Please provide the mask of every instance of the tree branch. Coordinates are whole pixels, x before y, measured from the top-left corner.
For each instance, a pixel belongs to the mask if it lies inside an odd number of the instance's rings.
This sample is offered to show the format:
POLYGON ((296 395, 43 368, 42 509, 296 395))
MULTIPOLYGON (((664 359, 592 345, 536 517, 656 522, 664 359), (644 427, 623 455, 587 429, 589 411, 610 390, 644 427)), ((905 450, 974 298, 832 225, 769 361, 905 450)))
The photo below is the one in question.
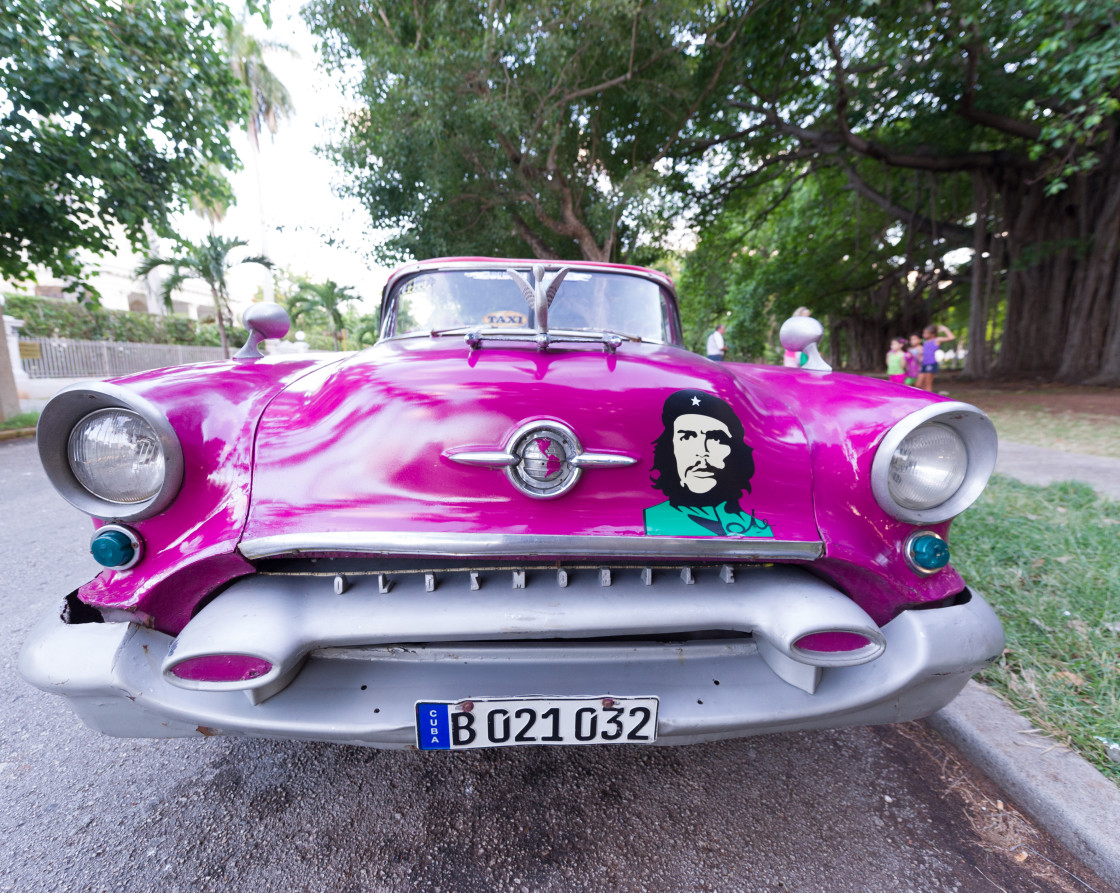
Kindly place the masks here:
POLYGON ((551 249, 529 225, 516 210, 510 209, 510 214, 519 237, 523 239, 530 247, 535 258, 547 260, 559 260, 559 255, 551 249))
POLYGON ((400 46, 400 42, 388 18, 383 6, 379 4, 377 10, 378 16, 388 32, 394 43, 398 46, 400 46))
POLYGON ((949 241, 962 247, 971 245, 974 238, 973 228, 947 221, 938 221, 895 203, 869 185, 848 165, 840 161, 839 165, 846 175, 851 188, 899 220, 905 222, 914 229, 927 235, 944 237, 949 241))
MULTIPOLYGON (((650 162, 654 164, 666 155, 669 149, 676 141, 687 122, 695 115, 702 103, 715 87, 721 76, 729 57, 736 38, 742 28, 744 23, 755 9, 751 7, 740 16, 732 33, 721 47, 723 53, 710 79, 694 102, 680 119, 674 132, 669 136, 650 162)), ((634 61, 631 57, 631 69, 634 61)))
POLYGON ((772 109, 739 100, 732 100, 729 105, 759 115, 780 133, 794 137, 821 153, 832 154, 843 148, 848 148, 862 156, 874 159, 890 166, 943 173, 951 173, 1007 167, 1028 168, 1035 166, 1033 162, 1009 151, 972 152, 949 156, 895 152, 881 145, 859 137, 847 130, 845 121, 839 131, 813 130, 799 126, 782 118, 772 109))
POLYGON ((967 60, 966 78, 959 113, 968 121, 1015 136, 1034 141, 1041 137, 1041 128, 1029 122, 1025 122, 1005 116, 977 109, 974 104, 978 62, 978 47, 973 43, 966 48, 967 60))

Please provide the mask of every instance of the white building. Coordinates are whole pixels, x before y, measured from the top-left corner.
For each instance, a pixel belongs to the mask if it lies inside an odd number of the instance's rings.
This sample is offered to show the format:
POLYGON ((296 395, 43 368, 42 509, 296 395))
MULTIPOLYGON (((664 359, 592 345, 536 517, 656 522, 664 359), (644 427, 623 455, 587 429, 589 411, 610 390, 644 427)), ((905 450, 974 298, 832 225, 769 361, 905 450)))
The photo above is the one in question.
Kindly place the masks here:
MULTIPOLYGON (((135 270, 145 256, 132 250, 126 239, 120 238, 117 254, 93 260, 88 264, 86 281, 101 295, 101 306, 106 309, 165 315, 171 313, 202 322, 212 322, 216 318, 210 287, 202 280, 190 279, 172 294, 172 309, 166 308, 160 295, 160 285, 169 272, 167 267, 158 268, 146 277, 135 277, 135 270)), ((70 281, 59 277, 43 269, 36 269, 36 281, 13 282, 4 280, 2 287, 5 292, 68 301, 76 299, 65 290, 70 281)), ((231 305, 236 322, 261 288, 265 270, 255 265, 246 265, 242 270, 231 270, 228 280, 231 293, 231 305)))

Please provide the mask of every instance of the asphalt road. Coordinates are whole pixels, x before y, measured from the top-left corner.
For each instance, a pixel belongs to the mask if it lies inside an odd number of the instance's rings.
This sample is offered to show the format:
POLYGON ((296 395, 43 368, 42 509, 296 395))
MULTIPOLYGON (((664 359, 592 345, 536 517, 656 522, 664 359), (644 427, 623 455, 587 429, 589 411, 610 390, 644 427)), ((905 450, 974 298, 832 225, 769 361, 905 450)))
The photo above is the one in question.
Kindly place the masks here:
POLYGON ((16 653, 34 621, 98 569, 86 552, 90 522, 53 493, 40 469, 32 440, 0 443, 0 593, 6 621, 0 628, 0 891, 111 891, 563 891, 943 891, 1103 891, 1109 889, 1036 828, 925 724, 772 736, 681 748, 535 748, 424 755, 341 746, 217 738, 201 740, 120 740, 84 728, 61 701, 24 684, 15 671, 16 653))

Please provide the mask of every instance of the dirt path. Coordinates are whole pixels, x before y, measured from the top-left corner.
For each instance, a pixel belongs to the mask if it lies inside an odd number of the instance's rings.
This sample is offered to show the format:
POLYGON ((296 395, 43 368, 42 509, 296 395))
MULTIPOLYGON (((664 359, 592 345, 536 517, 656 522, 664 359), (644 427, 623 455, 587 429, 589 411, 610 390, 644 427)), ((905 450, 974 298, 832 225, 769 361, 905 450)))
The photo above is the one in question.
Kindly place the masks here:
POLYGON ((1039 410, 1120 419, 1120 388, 1098 388, 1017 381, 1018 382, 981 383, 960 381, 955 373, 944 373, 937 376, 935 388, 938 393, 946 391, 953 397, 971 403, 988 412, 1007 410, 1039 410))

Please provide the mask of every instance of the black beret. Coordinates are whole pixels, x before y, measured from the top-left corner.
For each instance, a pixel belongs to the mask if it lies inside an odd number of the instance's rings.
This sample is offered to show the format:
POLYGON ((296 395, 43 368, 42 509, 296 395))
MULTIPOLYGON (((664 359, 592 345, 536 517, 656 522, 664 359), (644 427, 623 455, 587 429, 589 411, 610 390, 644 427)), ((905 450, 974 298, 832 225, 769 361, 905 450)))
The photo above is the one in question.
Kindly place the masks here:
POLYGON ((744 426, 728 403, 720 398, 708 393, 696 390, 687 389, 674 392, 665 401, 662 413, 662 423, 666 429, 671 428, 678 417, 688 414, 697 414, 712 417, 724 423, 735 440, 742 440, 744 436, 744 426))

